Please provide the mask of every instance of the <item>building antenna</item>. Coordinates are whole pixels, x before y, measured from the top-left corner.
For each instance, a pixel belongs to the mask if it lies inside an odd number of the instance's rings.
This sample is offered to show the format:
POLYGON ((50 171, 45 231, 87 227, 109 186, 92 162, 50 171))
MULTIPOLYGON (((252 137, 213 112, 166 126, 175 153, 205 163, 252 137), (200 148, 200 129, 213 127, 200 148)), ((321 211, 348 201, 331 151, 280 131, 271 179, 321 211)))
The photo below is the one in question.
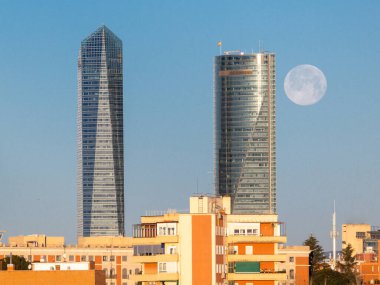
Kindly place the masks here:
POLYGON ((218 41, 217 45, 219 48, 219 55, 222 55, 222 42, 220 41, 218 41))
POLYGON ((259 53, 261 53, 262 49, 262 42, 263 41, 259 40, 259 53))

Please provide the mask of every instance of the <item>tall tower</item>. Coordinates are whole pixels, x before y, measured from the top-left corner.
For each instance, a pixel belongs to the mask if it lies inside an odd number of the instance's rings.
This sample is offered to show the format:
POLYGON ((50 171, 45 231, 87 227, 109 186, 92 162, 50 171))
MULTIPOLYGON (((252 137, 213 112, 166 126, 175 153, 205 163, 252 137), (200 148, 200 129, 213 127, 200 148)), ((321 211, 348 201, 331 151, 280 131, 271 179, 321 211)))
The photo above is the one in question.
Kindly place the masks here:
POLYGON ((237 214, 261 214, 276 213, 276 161, 275 110, 275 54, 267 53, 245 54, 239 51, 232 51, 215 57, 214 67, 215 149, 215 193, 221 195, 230 195, 232 199, 232 213, 237 214))
POLYGON ((79 53, 78 64, 78 103, 77 126, 78 159, 77 176, 77 237, 100 236, 111 236, 124 235, 124 164, 123 141, 123 77, 122 54, 122 41, 105 26, 102 26, 82 41, 79 53))

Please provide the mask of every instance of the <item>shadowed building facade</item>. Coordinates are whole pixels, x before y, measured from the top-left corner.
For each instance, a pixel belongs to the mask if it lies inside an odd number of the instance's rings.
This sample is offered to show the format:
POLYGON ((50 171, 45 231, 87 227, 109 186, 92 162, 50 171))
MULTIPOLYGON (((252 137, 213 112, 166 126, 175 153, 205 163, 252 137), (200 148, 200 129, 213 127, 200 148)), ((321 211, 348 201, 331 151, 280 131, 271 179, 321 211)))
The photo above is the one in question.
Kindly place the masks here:
POLYGON ((102 26, 82 41, 79 53, 78 64, 78 103, 77 126, 78 158, 77 181, 77 237, 124 235, 124 164, 123 141, 123 77, 122 54, 122 41, 105 26, 102 26))
POLYGON ((271 53, 246 54, 239 52, 225 52, 224 54, 215 57, 214 67, 215 147, 215 192, 219 195, 230 195, 232 199, 232 213, 237 214, 269 214, 276 213, 276 147, 275 124, 275 55, 271 53))

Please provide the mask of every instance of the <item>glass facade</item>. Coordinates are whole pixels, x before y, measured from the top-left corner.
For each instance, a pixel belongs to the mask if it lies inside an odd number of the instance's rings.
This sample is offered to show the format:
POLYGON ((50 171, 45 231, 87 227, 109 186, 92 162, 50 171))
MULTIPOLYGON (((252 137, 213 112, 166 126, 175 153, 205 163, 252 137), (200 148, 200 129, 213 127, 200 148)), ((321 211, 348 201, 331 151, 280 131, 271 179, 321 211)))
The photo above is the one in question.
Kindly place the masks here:
POLYGON ((103 25, 81 42, 78 61, 78 112, 77 119, 78 153, 77 204, 78 210, 77 233, 78 237, 99 236, 111 236, 124 235, 124 164, 123 141, 123 82, 122 41, 103 25))
POLYGON ((275 55, 271 53, 243 54, 239 52, 226 52, 225 55, 215 56, 214 67, 215 147, 215 192, 219 195, 230 195, 232 202, 232 212, 236 214, 261 214, 276 213, 276 156, 275 115, 275 55))

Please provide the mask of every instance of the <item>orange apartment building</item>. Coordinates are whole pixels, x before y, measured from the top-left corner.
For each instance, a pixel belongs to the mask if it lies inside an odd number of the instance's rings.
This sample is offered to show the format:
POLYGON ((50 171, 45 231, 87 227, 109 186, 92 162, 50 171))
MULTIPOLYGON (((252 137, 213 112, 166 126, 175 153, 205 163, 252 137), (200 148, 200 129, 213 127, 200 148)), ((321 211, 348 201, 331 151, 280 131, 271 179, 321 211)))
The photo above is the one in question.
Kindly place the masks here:
POLYGON ((310 250, 309 246, 281 246, 279 249, 279 253, 286 255, 286 262, 280 264, 282 270, 286 271, 287 277, 286 282, 282 282, 281 285, 309 285, 309 256, 310 250))
POLYGON ((26 260, 36 263, 77 262, 93 262, 96 270, 100 270, 104 272, 106 279, 105 285, 135 285, 135 281, 131 281, 131 277, 141 272, 140 265, 132 263, 131 260, 133 253, 132 245, 130 237, 102 237, 80 238, 77 245, 73 246, 65 246, 63 237, 50 237, 43 235, 31 235, 27 236, 10 237, 7 245, 0 246, 0 259, 11 254, 14 255, 24 256, 26 260))
POLYGON ((359 276, 363 284, 378 284, 380 281, 380 273, 379 250, 380 231, 380 227, 372 226, 369 224, 342 224, 342 248, 345 248, 349 243, 353 247, 355 256, 357 263, 357 268, 359 276))
POLYGON ((187 285, 220 285, 224 284, 235 285, 273 285, 286 281, 286 271, 280 268, 280 263, 286 262, 286 254, 279 254, 278 243, 286 243, 286 237, 281 230, 282 224, 278 222, 278 215, 231 215, 230 210, 230 197, 216 197, 198 196, 190 198, 190 213, 185 214, 172 212, 157 216, 142 216, 140 224, 134 225, 132 242, 134 251, 132 262, 142 264, 142 270, 140 275, 134 275, 133 279, 139 284, 149 285, 158 284, 172 285, 176 284, 187 285))

